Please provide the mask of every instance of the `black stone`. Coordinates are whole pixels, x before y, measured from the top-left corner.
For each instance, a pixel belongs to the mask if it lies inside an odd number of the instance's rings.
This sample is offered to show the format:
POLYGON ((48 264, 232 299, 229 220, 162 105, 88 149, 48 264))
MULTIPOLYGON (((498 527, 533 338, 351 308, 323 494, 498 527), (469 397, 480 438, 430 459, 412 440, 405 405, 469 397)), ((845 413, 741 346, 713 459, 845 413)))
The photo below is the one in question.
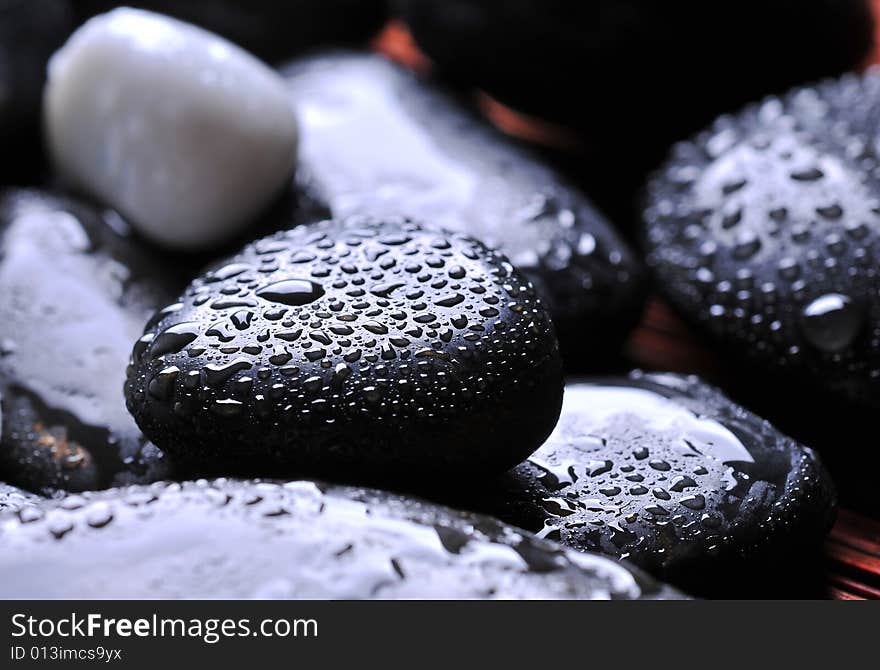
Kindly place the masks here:
POLYGON ((656 599, 682 596, 628 567, 599 556, 574 553, 488 518, 376 491, 326 486, 306 481, 282 484, 221 481, 132 487, 48 503, 20 521, 10 514, 0 516, 4 529, 4 550, 0 555, 0 598, 249 598, 368 599, 427 598, 656 599))
POLYGON ((0 478, 21 487, 39 491, 91 489, 168 477, 168 469, 160 452, 143 438, 125 408, 122 389, 132 339, 137 337, 150 314, 176 294, 183 282, 164 281, 174 275, 170 267, 129 238, 123 221, 112 212, 102 212, 80 202, 33 190, 10 190, 0 196, 0 352, 0 391, 3 409, 0 442, 0 478))
POLYGON ((379 56, 337 52, 304 59, 285 69, 300 118, 299 189, 327 203, 335 218, 352 214, 403 215, 464 232, 502 250, 533 282, 554 319, 567 367, 606 365, 639 318, 645 291, 640 263, 589 200, 581 192, 534 155, 475 116, 465 104, 379 56))
POLYGON ((880 75, 870 74, 863 77, 850 76, 815 87, 796 90, 781 99, 771 98, 732 117, 722 117, 709 129, 676 147, 672 157, 649 185, 643 218, 650 260, 667 295, 691 321, 701 326, 717 346, 753 363, 760 375, 781 374, 863 404, 880 405, 880 286, 877 257, 880 238, 880 180, 875 143, 880 107, 880 75))
POLYGON ((192 283, 176 305, 158 314, 135 346, 126 386, 127 405, 143 430, 162 449, 202 472, 279 476, 280 472, 306 472, 338 480, 346 476, 393 481, 452 473, 465 464, 476 472, 504 471, 532 452, 548 436, 558 416, 562 390, 561 365, 552 325, 531 284, 500 255, 467 236, 424 227, 404 220, 355 218, 306 225, 259 240, 192 283))
POLYGON ((457 503, 484 511, 572 548, 625 558, 649 572, 700 595, 729 596, 746 593, 776 593, 794 587, 799 597, 809 592, 810 585, 799 580, 806 565, 815 569, 822 542, 833 520, 834 492, 827 475, 815 454, 696 378, 676 375, 635 373, 630 377, 567 384, 560 422, 552 436, 528 460, 503 477, 482 484, 478 494, 460 488, 457 503))
POLYGON ((386 0, 234 0, 134 0, 121 2, 109 0, 74 0, 79 21, 83 21, 96 14, 106 12, 118 6, 134 7, 168 15, 199 26, 223 36, 265 60, 272 62, 299 54, 320 46, 364 43, 380 29, 387 16, 386 0))
POLYGON ((45 157, 41 137, 41 111, 42 93, 49 57, 64 41, 74 27, 73 11, 68 0, 4 0, 0 5, 0 184, 27 184, 38 178, 45 167, 45 157))
POLYGON ((615 200, 629 194, 623 185, 636 186, 646 170, 660 162, 669 145, 697 131, 716 116, 769 94, 858 67, 865 61, 873 42, 873 22, 869 0, 739 0, 721 5, 703 0, 592 0, 585 2, 562 0, 403 0, 403 15, 420 46, 448 78, 483 89, 515 108, 575 128, 584 137, 588 157, 578 171, 588 173, 601 204, 613 194, 615 200))

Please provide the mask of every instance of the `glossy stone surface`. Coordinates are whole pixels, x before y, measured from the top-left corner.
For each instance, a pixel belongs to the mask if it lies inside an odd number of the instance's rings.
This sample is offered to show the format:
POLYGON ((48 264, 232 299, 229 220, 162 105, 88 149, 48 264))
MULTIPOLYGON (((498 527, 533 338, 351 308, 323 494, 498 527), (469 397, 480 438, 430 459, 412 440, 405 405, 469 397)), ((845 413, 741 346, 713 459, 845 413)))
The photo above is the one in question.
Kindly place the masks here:
POLYGON ((880 396, 880 310, 877 247, 880 230, 880 173, 875 143, 880 105, 880 75, 872 73, 860 78, 853 76, 764 101, 733 117, 724 117, 694 139, 680 145, 649 186, 643 218, 650 263, 655 267, 664 291, 691 321, 700 325, 717 346, 750 361, 765 376, 772 371, 859 402, 876 405, 880 396))
POLYGON ((471 238, 402 220, 353 218, 302 226, 259 240, 193 282, 177 302, 156 315, 134 347, 126 388, 127 405, 144 431, 159 447, 202 472, 279 476, 283 472, 306 472, 336 480, 347 477, 401 481, 450 474, 465 464, 475 472, 501 472, 520 461, 541 444, 557 422, 562 390, 561 363, 551 321, 531 285, 504 257, 471 238))
POLYGON ((74 26, 73 12, 69 0, 6 0, 0 4, 0 155, 0 184, 25 184, 37 178, 44 168, 44 156, 40 128, 40 115, 42 91, 46 75, 46 66, 50 56, 62 43, 74 26))
POLYGON ((327 203, 335 218, 355 213, 405 215, 477 237, 491 246, 498 246, 534 283, 556 323, 567 367, 606 364, 609 354, 616 353, 640 314, 644 291, 641 265, 599 212, 579 190, 529 152, 479 119, 463 104, 379 56, 337 52, 303 59, 285 69, 290 93, 297 106, 301 131, 299 186, 327 203))
POLYGON ((242 598, 391 599, 402 598, 471 599, 506 598, 646 599, 679 597, 675 592, 608 558, 571 552, 490 519, 376 491, 330 487, 305 481, 279 484, 218 481, 127 488, 87 494, 43 506, 41 515, 0 515, 0 531, 5 549, 0 555, 0 568, 5 576, 0 585, 0 598, 242 598))
POLYGON ((578 174, 588 173, 597 197, 604 198, 625 184, 638 185, 645 171, 660 162, 669 146, 710 122, 716 116, 766 95, 862 66, 873 42, 873 22, 869 0, 739 0, 721 5, 700 0, 592 0, 584 3, 561 0, 403 0, 403 15, 418 43, 445 76, 485 90, 516 109, 578 129, 587 143, 586 159, 578 174))
MULTIPOLYGON (((504 477, 482 485, 475 499, 465 503, 572 548, 625 558, 654 574, 703 595, 734 595, 737 588, 753 586, 758 580, 773 581, 770 575, 793 570, 786 556, 805 565, 815 557, 833 518, 834 492, 827 474, 815 455, 698 379, 676 375, 634 373, 633 377, 567 384, 560 422, 548 441, 526 461, 504 477)), ((461 486, 458 495, 469 495, 461 486)))
POLYGON ((30 508, 41 503, 44 499, 36 495, 22 490, 16 487, 0 482, 0 513, 5 512, 17 512, 26 507, 30 508))
POLYGON ((386 0, 244 0, 131 0, 121 2, 117 0, 75 0, 79 21, 121 5, 158 12, 195 24, 225 37, 265 60, 272 62, 299 54, 316 47, 334 44, 363 43, 378 31, 387 15, 386 0))
POLYGON ((178 291, 173 270, 129 239, 125 223, 111 211, 102 212, 82 203, 40 191, 12 190, 0 196, 0 351, 0 394, 2 398, 2 435, 0 439, 0 479, 32 490, 91 489, 167 476, 167 468, 159 450, 146 442, 125 409, 122 388, 132 340, 139 336, 149 315, 178 291))
POLYGON ((199 251, 226 242, 252 225, 256 217, 271 205, 294 169, 297 139, 296 117, 280 76, 250 54, 212 33, 155 13, 124 8, 93 18, 79 28, 51 59, 45 93, 45 127, 47 145, 56 168, 69 183, 125 214, 142 235, 169 248, 199 251))

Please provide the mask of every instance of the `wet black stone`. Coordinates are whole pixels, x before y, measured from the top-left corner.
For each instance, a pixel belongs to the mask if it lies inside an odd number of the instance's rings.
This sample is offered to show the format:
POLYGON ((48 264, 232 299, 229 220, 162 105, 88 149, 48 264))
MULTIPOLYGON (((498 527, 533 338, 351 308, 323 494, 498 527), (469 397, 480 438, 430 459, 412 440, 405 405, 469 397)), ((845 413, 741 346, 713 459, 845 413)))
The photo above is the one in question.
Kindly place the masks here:
POLYGON ((74 26, 73 10, 68 0, 4 0, 0 5, 0 183, 24 184, 36 179, 45 166, 45 162, 40 130, 42 90, 46 75, 46 67, 50 56, 63 42, 74 26))
POLYGON ((327 486, 306 481, 279 484, 221 481, 132 487, 101 493, 90 493, 40 507, 42 515, 28 514, 26 522, 8 514, 0 516, 5 549, 0 555, 0 596, 7 598, 315 598, 319 599, 474 598, 599 598, 642 599, 677 598, 681 596, 628 567, 602 557, 571 552, 486 517, 456 511, 378 491, 327 486))
POLYGON ((585 138, 587 158, 577 172, 588 172, 597 198, 624 199, 630 192, 623 185, 637 186, 645 171, 659 163, 670 144, 700 129, 715 116, 772 93, 861 66, 872 46, 873 26, 869 0, 740 0, 721 5, 701 0, 592 0, 586 3, 563 0, 403 0, 403 14, 418 43, 446 77, 482 88, 502 101, 524 111, 577 129, 585 138))
POLYGON ((134 0, 121 2, 109 0, 75 0, 79 21, 119 6, 129 6, 165 14, 197 25, 221 35, 270 62, 293 56, 320 46, 364 43, 379 30, 387 15, 386 0, 293 0, 281 2, 277 0, 160 0, 134 0))
POLYGON ((162 280, 173 276, 173 270, 127 237, 125 223, 112 212, 101 212, 71 199, 31 190, 9 190, 0 196, 0 351, 0 393, 2 397, 2 435, 0 439, 0 478, 12 484, 36 491, 91 489, 168 477, 168 469, 160 452, 145 440, 125 409, 122 387, 132 339, 137 337, 150 314, 179 290, 180 283, 162 280))
POLYGON ((500 255, 465 235, 426 228, 404 220, 352 218, 302 226, 259 240, 192 283, 174 307, 156 316, 134 348, 126 389, 127 405, 143 430, 159 447, 203 473, 277 475, 283 472, 306 472, 338 480, 344 476, 395 481, 441 476, 465 465, 477 472, 503 471, 531 453, 548 435, 557 419, 562 390, 561 365, 552 325, 531 284, 500 255))
POLYGON ((553 435, 528 460, 503 477, 488 481, 476 497, 463 488, 456 502, 491 514, 572 548, 625 558, 651 573, 700 595, 731 596, 746 593, 775 593, 795 587, 800 597, 809 592, 809 582, 800 581, 805 565, 815 569, 822 541, 833 520, 834 492, 826 472, 814 454, 696 378, 676 375, 634 373, 632 377, 567 384, 561 418, 553 435))
POLYGON ((717 346, 753 363, 757 370, 786 376, 859 402, 876 405, 880 400, 880 308, 877 251, 880 235, 880 180, 875 143, 880 107, 880 75, 873 73, 862 77, 850 76, 812 88, 797 89, 781 99, 770 98, 732 117, 724 117, 692 140, 678 145, 669 161, 649 184, 643 219, 649 257, 665 292, 689 320, 700 325, 717 346))
POLYGON ((353 53, 334 53, 306 58, 284 69, 301 121, 298 188, 327 203, 335 218, 357 213, 405 215, 463 232, 501 249, 534 283, 554 319, 567 367, 604 365, 617 352, 640 315, 644 292, 644 276, 638 261, 602 215, 578 189, 528 151, 475 116, 465 104, 380 57, 353 53))

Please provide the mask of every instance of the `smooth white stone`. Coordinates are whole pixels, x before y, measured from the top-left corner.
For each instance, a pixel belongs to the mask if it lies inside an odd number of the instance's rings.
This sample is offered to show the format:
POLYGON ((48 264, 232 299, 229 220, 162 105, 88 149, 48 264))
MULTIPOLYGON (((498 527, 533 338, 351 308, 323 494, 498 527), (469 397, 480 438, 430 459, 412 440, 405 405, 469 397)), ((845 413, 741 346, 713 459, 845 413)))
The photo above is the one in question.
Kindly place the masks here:
POLYGON ((83 25, 51 59, 43 100, 48 148, 60 173, 75 185, 123 213, 146 236, 169 247, 192 250, 214 245, 239 233, 268 205, 294 170, 297 143, 296 114, 281 77, 263 63, 230 42, 194 26, 155 13, 124 8, 93 18, 83 25))

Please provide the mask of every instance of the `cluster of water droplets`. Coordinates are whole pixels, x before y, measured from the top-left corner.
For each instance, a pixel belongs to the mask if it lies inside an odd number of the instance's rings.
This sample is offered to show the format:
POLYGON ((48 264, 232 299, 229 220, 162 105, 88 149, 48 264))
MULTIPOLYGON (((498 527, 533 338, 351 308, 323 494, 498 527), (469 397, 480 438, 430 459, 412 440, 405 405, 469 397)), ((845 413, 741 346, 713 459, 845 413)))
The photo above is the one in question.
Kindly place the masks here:
MULTIPOLYGON (((547 517, 541 535, 574 546, 622 555, 662 553, 684 542, 703 542, 708 548, 724 535, 751 484, 749 475, 713 453, 719 439, 730 439, 720 429, 708 443, 698 419, 669 422, 682 407, 644 399, 642 389, 617 389, 616 407, 599 417, 578 416, 578 406, 564 413, 558 431, 528 462, 539 470, 538 478, 546 494, 540 502, 547 517)), ((585 395, 581 402, 603 392, 602 387, 568 387, 567 395, 585 395)))
POLYGON ((877 377, 880 373, 858 353, 860 342, 872 350, 880 346, 880 332, 874 316, 878 282, 876 237, 880 221, 880 170, 873 139, 876 121, 863 118, 865 103, 849 108, 854 88, 877 99, 880 95, 875 74, 862 80, 848 79, 816 89, 803 89, 784 99, 771 98, 735 117, 723 117, 694 141, 678 145, 660 177, 652 182, 645 217, 651 262, 658 268, 676 300, 713 330, 746 345, 752 353, 768 356, 781 365, 836 365, 840 371, 877 377))
POLYGON ((559 423, 546 443, 476 504, 511 523, 537 530, 540 536, 583 551, 594 551, 629 559, 639 566, 669 574, 708 554, 717 558, 744 555, 787 536, 806 517, 820 532, 831 501, 814 458, 769 425, 693 377, 633 374, 630 379, 568 384, 559 423))
POLYGON ((552 327, 532 287, 505 258, 465 236, 432 231, 406 221, 353 218, 345 222, 329 222, 301 227, 258 241, 229 262, 194 282, 181 300, 158 313, 134 348, 128 383, 136 414, 151 403, 166 404, 181 421, 207 414, 224 419, 265 418, 270 434, 280 425, 314 421, 326 426, 346 420, 420 418, 430 420, 455 419, 463 408, 503 392, 506 382, 556 356, 552 327))
POLYGON ((221 479, 176 483, 162 483, 68 496, 50 504, 21 508, 17 514, 0 517, 0 530, 10 549, 1 559, 8 579, 1 590, 5 595, 25 593, 60 596, 88 585, 92 595, 135 597, 150 592, 170 597, 196 597, 208 593, 230 597, 366 598, 377 597, 631 597, 653 596, 658 588, 604 557, 573 555, 486 517, 451 510, 384 492, 321 485, 313 482, 230 481, 221 479), (177 565, 151 553, 182 535, 194 540, 178 547, 177 565), (105 552, 106 541, 114 542, 114 553, 105 552), (110 569, 124 560, 125 570, 110 569))
POLYGON ((16 512, 21 509, 39 504, 41 498, 34 494, 22 490, 4 483, 0 483, 0 512, 16 512))

